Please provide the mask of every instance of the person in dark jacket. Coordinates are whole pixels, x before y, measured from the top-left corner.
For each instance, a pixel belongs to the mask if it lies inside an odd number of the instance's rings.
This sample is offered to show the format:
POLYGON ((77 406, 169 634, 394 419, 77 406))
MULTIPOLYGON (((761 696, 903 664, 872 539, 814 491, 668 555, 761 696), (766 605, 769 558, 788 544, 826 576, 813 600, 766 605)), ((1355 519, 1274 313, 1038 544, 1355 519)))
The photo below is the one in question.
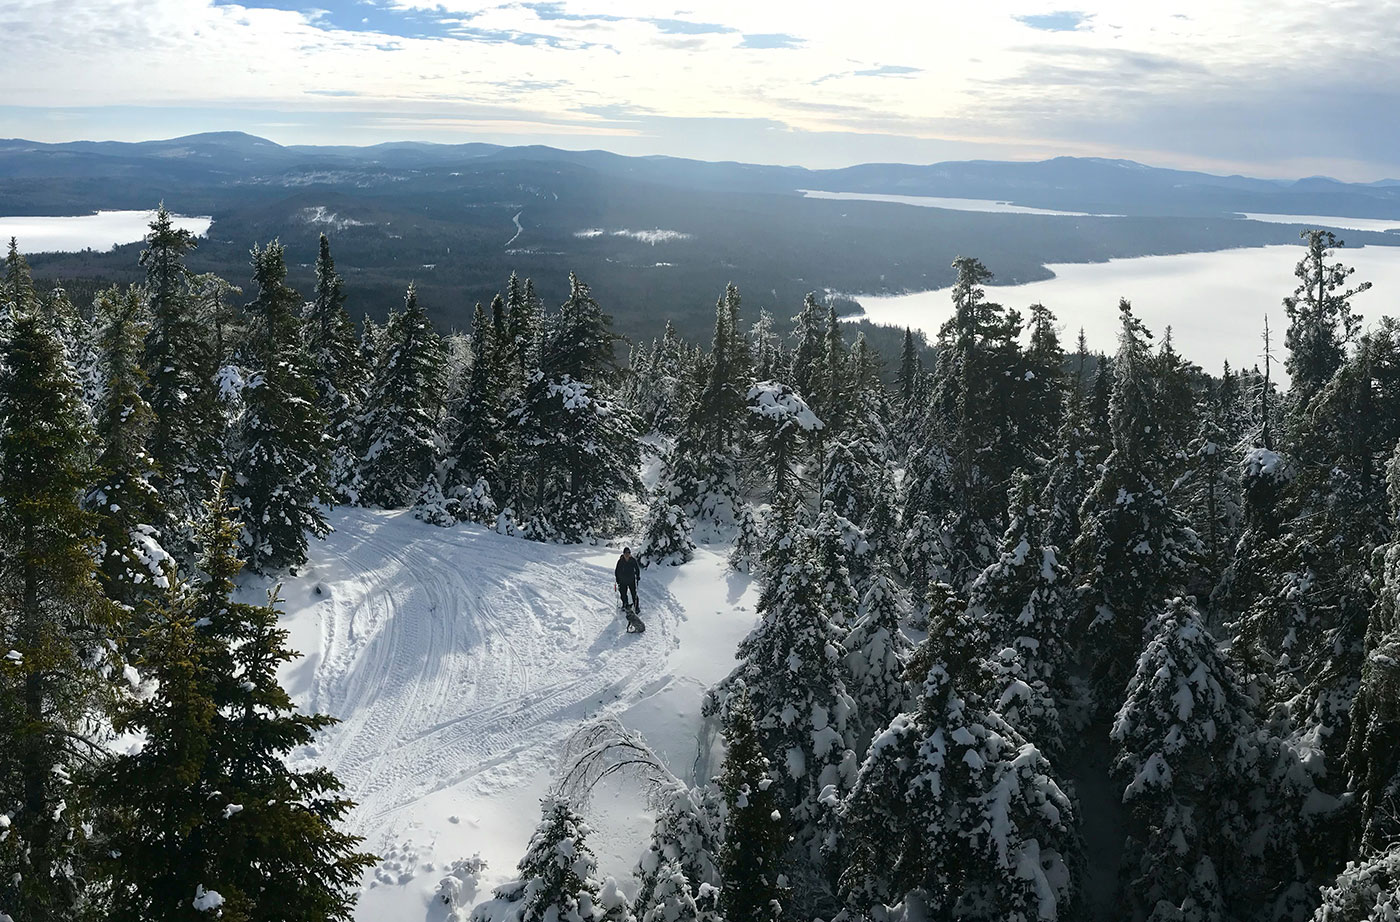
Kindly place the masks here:
POLYGON ((615 567, 615 580, 618 591, 621 596, 624 610, 629 610, 635 613, 638 609, 637 587, 640 577, 641 568, 638 559, 632 555, 629 546, 624 548, 615 567), (630 610, 628 600, 629 591, 631 596, 630 610))

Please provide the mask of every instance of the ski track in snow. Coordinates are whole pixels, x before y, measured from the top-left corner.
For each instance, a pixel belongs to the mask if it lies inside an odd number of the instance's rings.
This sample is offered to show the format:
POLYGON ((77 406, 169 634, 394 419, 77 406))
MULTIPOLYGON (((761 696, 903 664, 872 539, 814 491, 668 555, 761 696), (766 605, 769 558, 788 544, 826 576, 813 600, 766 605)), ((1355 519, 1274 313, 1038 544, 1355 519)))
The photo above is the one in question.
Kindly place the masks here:
POLYGON ((493 783, 484 773, 516 761, 533 765, 554 760, 559 742, 589 716, 619 712, 651 693, 675 645, 680 606, 658 585, 643 602, 647 633, 626 635, 612 588, 611 555, 606 548, 546 545, 502 537, 474 525, 442 530, 416 521, 407 512, 358 512, 334 518, 335 532, 312 549, 312 563, 288 583, 288 599, 308 598, 321 623, 321 647, 306 706, 344 719, 319 737, 315 760, 333 770, 357 805, 348 826, 361 836, 384 832, 398 814, 428 795, 449 786, 493 783), (329 595, 314 601, 318 585, 329 595))
POLYGON ((512 219, 516 228, 516 232, 514 236, 508 240, 505 246, 508 248, 514 243, 523 232, 523 226, 521 225, 520 218, 524 211, 520 211, 515 214, 512 219))

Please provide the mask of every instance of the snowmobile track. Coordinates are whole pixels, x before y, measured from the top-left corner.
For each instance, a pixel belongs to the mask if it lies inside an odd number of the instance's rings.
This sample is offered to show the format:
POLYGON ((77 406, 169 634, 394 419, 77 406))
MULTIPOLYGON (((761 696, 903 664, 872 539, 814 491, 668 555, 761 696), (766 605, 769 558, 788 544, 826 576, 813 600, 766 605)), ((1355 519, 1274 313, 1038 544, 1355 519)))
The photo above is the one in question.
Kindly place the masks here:
POLYGON ((325 584, 331 590, 313 604, 321 623, 321 651, 307 705, 345 720, 321 737, 317 759, 336 773, 357 805, 348 825, 360 835, 381 834, 394 815, 430 793, 515 762, 549 765, 560 741, 589 716, 623 710, 664 673, 681 608, 666 594, 648 597, 648 631, 628 635, 616 612, 609 555, 605 548, 545 545, 503 537, 472 525, 443 529, 419 523, 403 512, 360 512, 334 518, 335 532, 313 548, 311 565, 289 583, 325 584))

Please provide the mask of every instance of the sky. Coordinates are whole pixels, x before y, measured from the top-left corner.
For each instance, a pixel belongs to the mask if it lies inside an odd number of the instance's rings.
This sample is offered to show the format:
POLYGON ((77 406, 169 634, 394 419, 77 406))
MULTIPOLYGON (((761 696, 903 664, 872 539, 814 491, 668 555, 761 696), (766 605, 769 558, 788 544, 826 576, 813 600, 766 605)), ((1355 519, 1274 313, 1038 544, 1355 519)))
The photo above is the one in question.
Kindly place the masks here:
POLYGON ((1149 2, 874 0, 691 0, 683 6, 651 0, 239 0, 0 0, 0 30, 11 53, 0 57, 0 135, 41 141, 154 139, 212 130, 242 130, 280 143, 365 144, 399 140, 528 144, 823 167, 875 161, 1028 160, 1060 155, 1122 157, 1156 165, 1279 178, 1326 175, 1357 182, 1400 176, 1400 0, 1156 0, 1149 2))

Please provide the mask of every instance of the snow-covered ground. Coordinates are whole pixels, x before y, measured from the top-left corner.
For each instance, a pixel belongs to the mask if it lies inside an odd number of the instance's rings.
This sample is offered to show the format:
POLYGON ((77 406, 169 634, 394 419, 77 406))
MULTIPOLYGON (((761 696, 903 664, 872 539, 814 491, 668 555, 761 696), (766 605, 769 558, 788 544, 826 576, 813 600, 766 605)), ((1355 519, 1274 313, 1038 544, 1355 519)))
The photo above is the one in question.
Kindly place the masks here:
MULTIPOLYGON (((735 646, 753 625, 756 591, 748 577, 728 572, 722 555, 702 548, 690 565, 645 571, 640 588, 646 634, 627 634, 616 606, 611 570, 621 547, 556 546, 503 537, 472 524, 442 530, 400 513, 347 508, 333 514, 334 533, 312 547, 310 564, 282 582, 284 623, 303 658, 288 665, 282 679, 300 705, 341 719, 300 757, 330 766, 358 804, 349 825, 384 862, 367 876, 357 915, 361 921, 435 919, 430 899, 450 862, 479 852, 488 862, 480 898, 497 882, 510 878, 539 816, 539 800, 555 776, 561 741, 593 716, 613 715, 645 735, 677 775, 687 780, 712 771, 700 758, 702 691, 732 668, 735 646)), ((623 782, 599 789, 586 807, 602 872, 630 887, 630 871, 651 828, 642 793, 623 782)), ((250 579, 244 595, 259 596, 268 586, 250 579)))

